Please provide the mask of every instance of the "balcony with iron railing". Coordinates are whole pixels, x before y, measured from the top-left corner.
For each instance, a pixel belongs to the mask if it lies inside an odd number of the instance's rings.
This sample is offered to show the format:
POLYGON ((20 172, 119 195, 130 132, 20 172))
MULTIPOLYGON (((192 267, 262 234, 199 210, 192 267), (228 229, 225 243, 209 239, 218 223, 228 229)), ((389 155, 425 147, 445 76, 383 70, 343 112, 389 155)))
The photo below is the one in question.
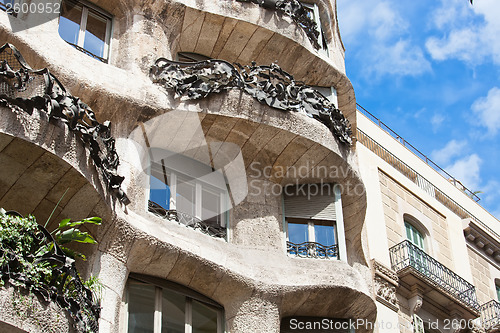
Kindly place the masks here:
POLYGON ((305 242, 298 244, 287 241, 287 253, 290 255, 302 258, 332 259, 338 259, 338 245, 336 244, 328 246, 323 245, 319 243, 313 242, 305 242))
POLYGON ((480 308, 477 300, 474 286, 409 241, 405 240, 389 249, 392 268, 397 273, 401 283, 410 290, 417 284, 421 286, 425 285, 425 289, 422 296, 426 299, 431 299, 434 304, 438 304, 445 308, 449 308, 450 301, 461 307, 464 311, 466 319, 473 319, 480 315, 480 308))
POLYGON ((491 300, 481 306, 481 322, 484 329, 489 332, 496 331, 500 330, 500 303, 494 300, 491 300))

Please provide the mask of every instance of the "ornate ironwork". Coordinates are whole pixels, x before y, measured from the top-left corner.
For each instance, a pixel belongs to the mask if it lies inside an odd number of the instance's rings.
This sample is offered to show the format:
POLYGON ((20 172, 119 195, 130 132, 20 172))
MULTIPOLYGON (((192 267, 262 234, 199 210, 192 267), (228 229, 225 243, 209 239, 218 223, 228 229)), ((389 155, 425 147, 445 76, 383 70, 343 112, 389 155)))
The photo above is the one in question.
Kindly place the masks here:
POLYGON ((338 258, 338 246, 336 245, 326 246, 319 243, 313 242, 306 242, 297 244, 287 241, 287 253, 293 255, 303 258, 318 258, 323 259, 334 258, 338 258))
POLYGON ((315 21, 314 21, 308 16, 307 11, 303 5, 297 0, 237 0, 243 2, 251 2, 257 4, 262 7, 276 10, 290 17, 297 25, 303 29, 309 39, 311 43, 315 49, 319 49, 320 45, 318 41, 320 34, 319 30, 315 21))
POLYGON ((494 300, 491 300, 481 306, 481 320, 483 328, 487 330, 491 330, 500 326, 500 303, 494 300))
MULTIPOLYGON (((0 243, 0 249, 3 258, 0 268, 0 278, 5 283, 9 282, 29 290, 47 302, 51 301, 55 302, 68 313, 73 320, 73 324, 79 332, 98 332, 98 321, 101 309, 99 301, 91 290, 83 284, 77 271, 74 259, 68 257, 55 241, 51 234, 42 226, 38 225, 38 233, 30 230, 24 230, 25 233, 29 233, 33 241, 30 249, 23 248, 23 254, 12 244, 7 241, 0 243), (23 271, 21 262, 27 262, 31 265, 44 265, 50 269, 50 274, 45 274, 39 279, 35 280, 31 274, 23 271)), ((5 214, 22 217, 19 213, 9 212, 5 214)))
POLYGON ((170 90, 174 90, 177 96, 185 96, 190 99, 204 98, 213 93, 219 93, 233 88, 237 88, 254 97, 261 103, 280 110, 302 112, 326 125, 330 130, 342 143, 351 144, 352 131, 348 121, 337 107, 318 91, 298 81, 294 80, 293 76, 284 71, 276 63, 269 66, 257 66, 254 62, 249 66, 243 66, 236 64, 237 68, 228 62, 221 60, 210 60, 193 63, 178 62, 159 58, 152 67, 150 74, 152 81, 170 90))
POLYGON ((225 227, 219 225, 215 225, 191 215, 181 212, 174 210, 168 210, 153 201, 149 200, 148 203, 148 210, 152 213, 158 216, 168 220, 172 220, 196 230, 200 230, 201 232, 213 237, 220 238, 226 238, 227 232, 225 227))
POLYGON ((119 163, 119 158, 115 148, 115 140, 111 135, 110 122, 99 123, 90 107, 68 92, 54 75, 50 74, 49 69, 34 70, 28 65, 18 50, 12 45, 7 43, 0 47, 0 105, 13 109, 20 109, 31 115, 34 110, 47 113, 49 120, 59 120, 66 124, 71 131, 77 134, 80 139, 89 150, 92 161, 100 172, 109 190, 123 203, 128 205, 129 199, 121 188, 124 177, 118 175, 117 170, 119 163))
POLYGON ((471 284, 419 248, 408 240, 406 240, 389 249, 391 261, 392 269, 399 273, 410 269, 415 273, 420 276, 421 279, 452 296, 455 299, 467 306, 477 311, 479 310, 479 305, 476 298, 475 287, 471 284))

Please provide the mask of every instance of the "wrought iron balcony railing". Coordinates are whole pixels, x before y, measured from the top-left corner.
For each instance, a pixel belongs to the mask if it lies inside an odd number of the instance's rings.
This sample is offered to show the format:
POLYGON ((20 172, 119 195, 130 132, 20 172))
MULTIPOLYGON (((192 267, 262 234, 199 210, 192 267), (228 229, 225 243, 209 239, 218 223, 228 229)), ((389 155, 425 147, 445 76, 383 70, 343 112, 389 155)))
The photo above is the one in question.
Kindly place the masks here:
POLYGON ((429 255, 408 240, 406 240, 390 248, 390 254, 392 269, 399 274, 408 270, 412 270, 422 280, 444 292, 462 304, 476 311, 480 308, 476 298, 475 287, 471 284, 429 255))
POLYGON ((500 327, 500 303, 494 300, 490 300, 492 301, 486 303, 481 306, 481 319, 482 325, 484 329, 489 330, 500 327))
POLYGON ((334 258, 338 258, 338 245, 325 246, 321 244, 314 242, 306 242, 297 244, 287 241, 287 253, 303 258, 318 258, 323 259, 334 258))
POLYGON ((174 210, 168 210, 162 207, 158 204, 150 200, 148 202, 148 210, 152 213, 164 219, 177 221, 179 223, 192 228, 200 231, 210 236, 225 239, 227 234, 226 228, 222 226, 213 224, 202 220, 194 216, 181 212, 174 210))

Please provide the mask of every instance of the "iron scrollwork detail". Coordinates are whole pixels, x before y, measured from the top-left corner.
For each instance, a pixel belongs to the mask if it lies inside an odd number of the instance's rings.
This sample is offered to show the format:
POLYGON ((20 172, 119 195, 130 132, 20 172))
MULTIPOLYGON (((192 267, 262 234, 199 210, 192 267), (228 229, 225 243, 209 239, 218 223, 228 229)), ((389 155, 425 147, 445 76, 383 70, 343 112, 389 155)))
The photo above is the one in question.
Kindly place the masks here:
POLYGON ((338 258, 338 246, 335 244, 330 246, 326 246, 319 243, 313 242, 306 242, 297 244, 287 241, 287 253, 298 257, 305 258, 318 258, 323 259, 334 258, 338 258))
POLYGON ((36 110, 47 113, 49 120, 58 120, 66 124, 71 131, 76 133, 89 150, 91 159, 101 174, 108 188, 124 205, 130 202, 127 196, 121 188, 124 177, 118 175, 117 170, 119 163, 119 158, 115 148, 115 140, 111 135, 110 122, 99 123, 92 109, 77 97, 71 95, 54 75, 50 73, 48 69, 34 70, 28 65, 18 50, 12 45, 7 43, 0 47, 0 105, 14 109, 20 109, 31 115, 36 110))
POLYGON ((315 49, 319 49, 320 47, 318 40, 320 33, 316 23, 307 15, 307 11, 303 5, 297 0, 237 0, 241 2, 249 2, 254 3, 262 7, 276 10, 291 18, 299 27, 303 29, 308 38, 315 49))
POLYGON ((350 145, 352 133, 351 126, 340 110, 321 93, 309 86, 294 80, 293 76, 282 69, 276 64, 268 66, 257 66, 254 61, 251 65, 243 66, 237 64, 233 65, 223 60, 208 60, 195 63, 186 63, 168 60, 160 57, 151 68, 150 75, 153 82, 161 85, 169 90, 173 90, 178 97, 184 96, 190 99, 204 98, 211 94, 237 88, 252 96, 261 103, 279 110, 301 112, 325 124, 341 143, 350 145))
POLYGON ((225 239, 227 235, 226 228, 219 225, 216 225, 209 223, 191 215, 179 211, 173 210, 168 210, 153 201, 149 200, 148 203, 148 210, 152 213, 162 218, 169 220, 176 221, 180 224, 187 226, 193 229, 201 231, 203 233, 216 238, 221 238, 225 239))

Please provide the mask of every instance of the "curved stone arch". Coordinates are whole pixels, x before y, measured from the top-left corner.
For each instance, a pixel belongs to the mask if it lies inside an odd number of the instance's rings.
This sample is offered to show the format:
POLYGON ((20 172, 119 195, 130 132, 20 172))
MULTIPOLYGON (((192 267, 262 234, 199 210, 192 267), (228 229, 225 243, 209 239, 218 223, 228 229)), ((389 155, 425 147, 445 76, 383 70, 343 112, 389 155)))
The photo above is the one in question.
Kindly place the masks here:
POLYGON ((81 219, 88 217, 93 212, 99 211, 104 220, 109 219, 112 213, 110 194, 106 194, 105 187, 89 159, 89 154, 83 145, 62 123, 56 124, 49 123, 45 116, 35 111, 31 116, 21 111, 16 111, 3 106, 0 110, 0 133, 2 140, 2 152, 9 155, 3 156, 12 163, 12 167, 17 166, 17 170, 8 169, 12 171, 9 191, 1 195, 5 204, 16 204, 18 207, 4 208, 17 210, 23 215, 37 212, 39 220, 45 221, 65 192, 69 188, 51 220, 51 225, 63 218, 81 219), (30 195, 37 199, 27 200, 17 191, 24 191, 24 195, 30 195), (25 179, 22 183, 17 181, 25 179), (18 184, 17 188, 12 186, 18 184))

